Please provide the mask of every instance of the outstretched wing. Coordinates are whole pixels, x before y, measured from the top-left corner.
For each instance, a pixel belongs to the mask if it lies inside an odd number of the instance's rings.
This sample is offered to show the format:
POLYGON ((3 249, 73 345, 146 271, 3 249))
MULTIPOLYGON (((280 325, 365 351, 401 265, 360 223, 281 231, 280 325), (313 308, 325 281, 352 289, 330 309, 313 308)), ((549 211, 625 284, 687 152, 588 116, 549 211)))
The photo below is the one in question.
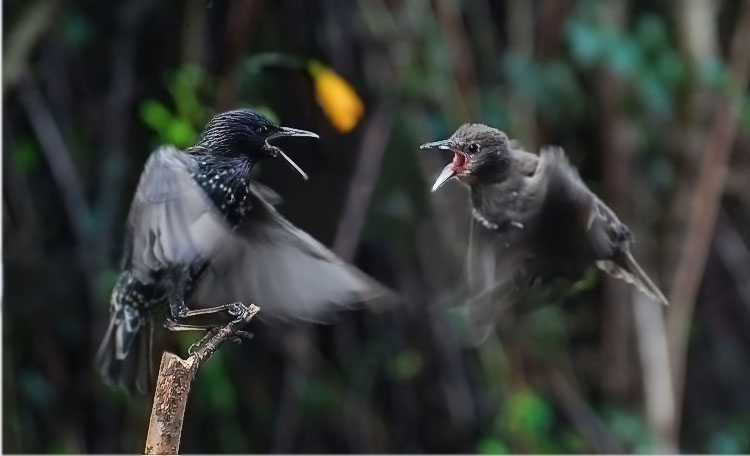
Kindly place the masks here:
POLYGON ((280 214, 276 210, 256 188, 251 188, 252 209, 247 218, 232 236, 226 238, 220 250, 207 269, 191 299, 194 306, 207 306, 238 301, 257 304, 261 309, 261 316, 285 320, 298 319, 313 321, 323 321, 332 310, 383 295, 386 290, 359 270, 345 263, 329 250, 306 233, 294 226, 280 214))
MULTIPOLYGON (((667 300, 659 289, 637 263, 630 251, 632 235, 629 229, 608 206, 585 186, 574 167, 569 163, 561 148, 544 148, 541 153, 540 168, 544 174, 540 182, 547 181, 547 209, 541 209, 545 217, 555 217, 555 211, 549 208, 561 208, 574 215, 573 223, 558 224, 572 227, 577 232, 565 233, 564 239, 576 239, 576 234, 587 241, 576 248, 586 249, 601 270, 632 285, 656 301, 668 304, 667 300)), ((552 220, 543 220, 543 223, 551 224, 552 220)), ((576 252, 571 252, 570 258, 574 258, 576 252)))
POLYGON ((232 234, 229 226, 223 221, 210 200, 192 177, 196 164, 191 156, 171 146, 162 146, 153 153, 146 164, 133 200, 128 218, 128 239, 126 245, 125 266, 134 272, 139 278, 146 280, 150 273, 175 265, 191 265, 211 258, 215 253, 221 239, 232 234))

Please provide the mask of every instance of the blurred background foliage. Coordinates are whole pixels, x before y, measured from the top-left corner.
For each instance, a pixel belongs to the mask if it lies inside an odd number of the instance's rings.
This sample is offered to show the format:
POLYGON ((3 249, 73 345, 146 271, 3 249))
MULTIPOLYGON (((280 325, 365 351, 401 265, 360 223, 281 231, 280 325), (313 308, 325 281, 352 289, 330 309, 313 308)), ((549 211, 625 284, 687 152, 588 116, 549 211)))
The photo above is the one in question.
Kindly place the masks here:
MULTIPOLYGON (((285 196, 281 210, 292 221, 404 296, 403 304, 384 310, 359 309, 342 313, 333 325, 296 327, 252 322, 253 342, 225 347, 200 371, 188 407, 182 447, 183 452, 639 452, 672 451, 731 453, 750 452, 750 110, 747 79, 750 50, 750 6, 746 0, 561 0, 367 0, 273 1, 248 0, 10 1, 4 1, 3 115, 3 450, 10 452, 140 452, 151 401, 106 388, 92 368, 92 359, 105 325, 109 295, 118 271, 124 220, 143 162, 158 144, 192 145, 211 114, 241 105, 254 108, 285 125, 318 131, 321 141, 289 144, 288 151, 312 178, 304 183, 284 167, 265 163, 258 178, 285 196), (469 223, 465 190, 456 184, 430 196, 429 185, 448 157, 418 152, 418 144, 445 136, 466 121, 481 121, 501 128, 530 148, 550 143, 563 145, 587 182, 637 233, 636 254, 673 300, 666 311, 593 271, 562 300, 527 314, 513 316, 480 348, 466 345, 459 311, 469 223)), ((195 336, 162 333, 159 347, 183 353, 195 336)))

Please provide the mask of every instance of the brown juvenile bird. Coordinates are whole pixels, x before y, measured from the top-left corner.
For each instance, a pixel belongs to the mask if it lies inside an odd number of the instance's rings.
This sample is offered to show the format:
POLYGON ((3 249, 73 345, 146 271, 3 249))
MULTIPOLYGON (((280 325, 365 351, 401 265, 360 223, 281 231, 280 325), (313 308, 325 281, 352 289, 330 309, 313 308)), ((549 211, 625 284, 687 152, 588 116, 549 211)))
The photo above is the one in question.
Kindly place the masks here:
POLYGON ((420 149, 450 150, 454 154, 452 162, 445 166, 433 186, 433 192, 450 179, 457 178, 470 186, 473 218, 485 233, 489 233, 497 251, 497 281, 483 299, 476 299, 473 318, 485 323, 497 317, 497 303, 512 304, 527 295, 533 284, 546 284, 559 277, 578 280, 587 267, 594 263, 602 270, 633 285, 648 296, 665 304, 667 300, 638 264, 630 252, 631 232, 603 202, 587 188, 560 147, 545 147, 539 156, 522 150, 501 131, 482 124, 464 124, 449 139, 423 144, 420 149))

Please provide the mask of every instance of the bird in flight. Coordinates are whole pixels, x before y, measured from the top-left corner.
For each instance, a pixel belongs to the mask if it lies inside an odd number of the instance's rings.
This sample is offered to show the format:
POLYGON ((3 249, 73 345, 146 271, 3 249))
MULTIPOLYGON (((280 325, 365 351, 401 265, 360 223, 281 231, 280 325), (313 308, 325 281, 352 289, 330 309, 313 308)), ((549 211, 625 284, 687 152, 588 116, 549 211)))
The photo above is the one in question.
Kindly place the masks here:
POLYGON ((502 131, 482 124, 473 123, 461 126, 449 139, 424 144, 419 147, 424 150, 445 150, 453 153, 453 160, 445 166, 432 187, 433 193, 451 179, 457 179, 469 186, 473 219, 485 238, 491 242, 496 254, 496 282, 477 299, 471 300, 470 318, 486 330, 491 329, 501 310, 519 302, 535 287, 542 287, 557 278, 579 279, 587 267, 594 264, 607 273, 628 283, 655 300, 667 304, 667 299, 634 259, 630 249, 633 239, 630 229, 619 220, 612 210, 587 188, 561 148, 545 146, 538 155, 523 150, 502 131))
POLYGON ((247 318, 249 310, 243 303, 260 306, 262 318, 320 321, 334 309, 381 296, 386 289, 357 269, 345 263, 328 249, 284 218, 274 207, 281 199, 274 191, 253 181, 250 174, 255 164, 266 159, 282 160, 307 179, 306 174, 273 142, 282 137, 319 138, 312 132, 279 126, 257 113, 245 108, 217 114, 209 121, 197 144, 183 151, 171 146, 163 146, 152 153, 143 170, 128 214, 121 271, 111 296, 109 325, 97 354, 96 366, 110 383, 145 392, 153 381, 152 342, 152 320, 157 311, 167 308, 166 328, 173 330, 211 330, 217 323, 188 324, 189 320, 213 317, 247 318))

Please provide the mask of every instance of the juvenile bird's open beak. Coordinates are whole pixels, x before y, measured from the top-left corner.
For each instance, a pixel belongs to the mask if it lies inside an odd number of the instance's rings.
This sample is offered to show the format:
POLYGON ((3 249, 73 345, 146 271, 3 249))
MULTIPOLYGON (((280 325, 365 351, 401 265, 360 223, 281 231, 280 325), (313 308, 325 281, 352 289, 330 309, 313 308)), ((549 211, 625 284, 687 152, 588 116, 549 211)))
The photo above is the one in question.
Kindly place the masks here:
POLYGON ((420 146, 420 150, 428 150, 432 149, 447 150, 454 151, 455 145, 451 139, 447 139, 445 140, 436 141, 423 144, 420 146))
POLYGON ((282 137, 310 137, 318 139, 320 138, 316 133, 304 130, 285 127, 280 127, 280 129, 267 137, 266 141, 266 145, 268 149, 273 151, 281 157, 306 180, 308 180, 307 174, 288 156, 279 148, 269 144, 268 141, 282 137))
MULTIPOLYGON (((434 184, 431 191, 434 192, 447 182, 449 180, 457 176, 457 172, 455 170, 452 161, 444 167, 434 184)), ((421 150, 448 150, 456 153, 456 144, 450 139, 437 141, 423 144, 420 147, 421 150)))
POLYGON ((431 191, 434 192, 452 178, 456 177, 456 172, 453 167, 453 163, 448 163, 443 169, 433 185, 431 191))

